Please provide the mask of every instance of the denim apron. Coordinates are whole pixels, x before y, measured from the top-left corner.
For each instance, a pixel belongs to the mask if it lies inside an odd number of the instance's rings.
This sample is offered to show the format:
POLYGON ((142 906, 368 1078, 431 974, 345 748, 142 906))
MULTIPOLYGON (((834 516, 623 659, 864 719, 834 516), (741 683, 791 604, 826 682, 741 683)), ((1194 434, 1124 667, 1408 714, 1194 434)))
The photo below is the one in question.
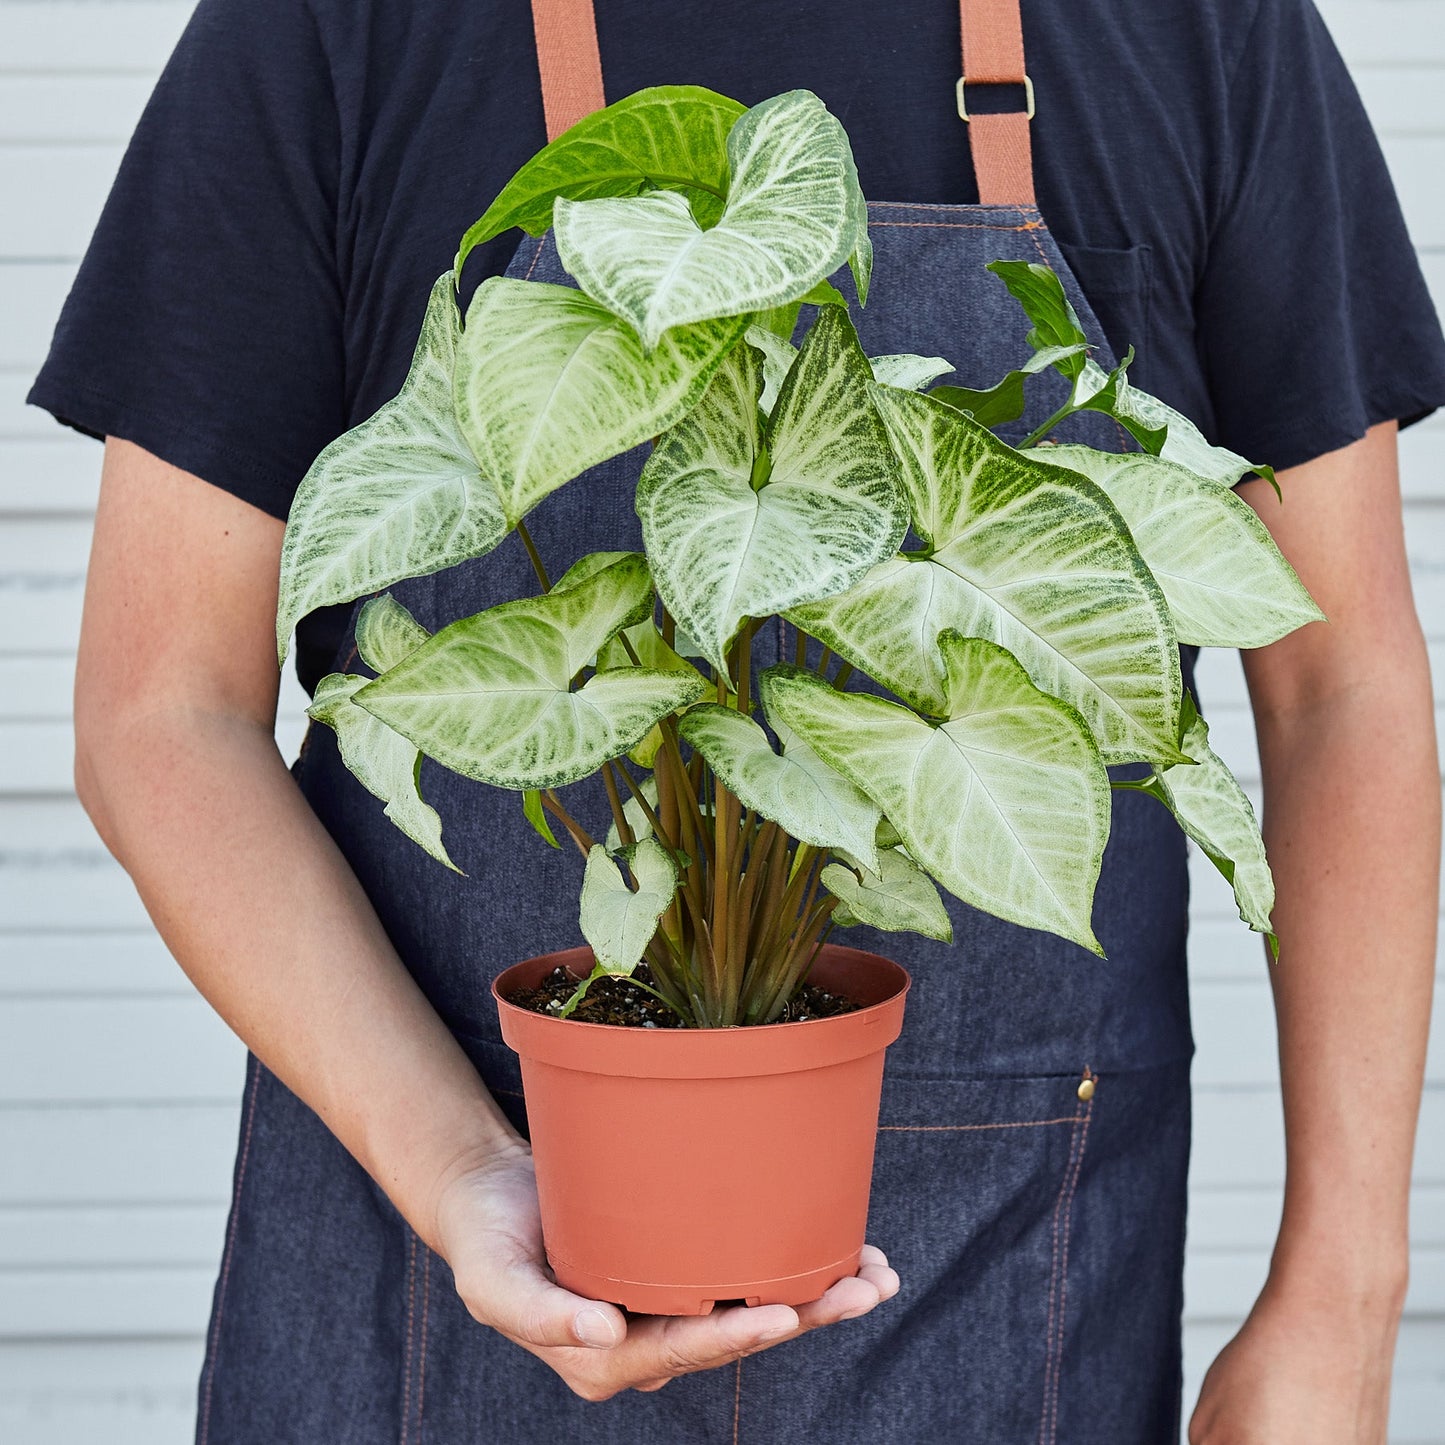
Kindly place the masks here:
MULTIPOLYGON (((950 899, 954 944, 854 928, 838 939, 898 958, 915 979, 903 1034, 888 1056, 868 1234, 900 1272, 900 1295, 871 1313, 729 1366, 599 1404, 581 1402, 539 1360, 470 1319, 449 1273, 314 1114, 253 1058, 249 1059, 233 1200, 200 1385, 197 1438, 201 1445, 555 1445, 736 1445, 974 1442, 984 1445, 1151 1445, 1177 1439, 1190 1043, 1185 966, 1187 884, 1183 835, 1154 799, 1119 792, 1093 918, 1106 961, 1051 935, 1011 926, 950 899)), ((500 1041, 488 984, 508 964, 578 942, 579 858, 548 849, 525 823, 519 798, 423 762, 422 793, 440 813, 459 879, 406 839, 342 765, 331 730, 314 726, 295 773, 307 798, 354 868, 399 953, 517 1127, 526 1128, 517 1061, 500 1041)), ((874 299, 854 316, 867 352, 947 356, 963 385, 986 386, 1020 361, 1026 323, 985 263, 1000 258, 1045 262, 1058 272, 1103 365, 1110 353, 1094 315, 1025 189, 1020 203, 1002 203, 977 134, 974 156, 986 205, 870 204, 874 299)), ((632 499, 643 449, 598 467, 545 499, 528 523, 553 576, 586 551, 641 547, 632 499)), ((428 630, 537 589, 525 551, 512 536, 491 556, 391 589, 428 630)), ((569 285, 550 236, 521 244, 507 274, 569 285)), ((1041 376, 1009 438, 1023 437, 1063 401, 1063 379, 1041 376)), ((1118 451, 1126 441, 1105 418, 1071 423, 1064 436, 1118 451)), ((591 832, 606 827, 601 789, 579 783, 568 799, 591 832)), ((791 655, 791 630, 780 623, 759 635, 757 666, 791 655)), ((357 669, 349 640, 333 670, 357 669)))

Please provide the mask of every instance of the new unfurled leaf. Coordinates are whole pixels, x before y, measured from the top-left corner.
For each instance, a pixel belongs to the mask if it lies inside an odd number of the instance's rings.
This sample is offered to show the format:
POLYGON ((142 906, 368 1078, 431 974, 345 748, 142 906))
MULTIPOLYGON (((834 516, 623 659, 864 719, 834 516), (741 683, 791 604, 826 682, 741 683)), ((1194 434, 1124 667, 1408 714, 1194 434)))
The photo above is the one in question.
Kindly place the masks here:
POLYGON ((866 794, 822 760, 808 744, 785 726, 777 729, 784 752, 777 754, 763 729, 742 712, 716 704, 700 704, 688 710, 678 727, 682 737, 706 759, 715 774, 744 806, 779 824, 789 836, 816 847, 839 849, 859 858, 869 869, 878 870, 874 840, 881 811, 866 794))
POLYGON ((946 720, 934 726, 904 707, 870 695, 840 692, 811 673, 780 666, 763 674, 765 707, 807 741, 821 757, 870 795, 892 821, 914 861, 961 899, 1009 921, 1054 932, 1099 954, 1089 917, 1110 820, 1110 781, 1088 728, 1075 710, 1036 689, 1016 659, 992 643, 947 632, 938 640, 945 671, 946 720))
POLYGON ((523 791, 523 809, 525 818, 542 839, 555 849, 562 848, 548 821, 539 790, 531 789, 523 791))
POLYGON ((765 433, 759 431, 761 357, 745 343, 733 353, 696 409, 660 439, 642 471, 636 505, 659 593, 671 613, 719 671, 726 673, 725 650, 743 618, 767 615, 844 590, 895 549, 907 527, 907 508, 892 479, 895 465, 886 434, 869 400, 870 372, 847 314, 832 306, 821 310, 781 390, 765 433))
POLYGON ((745 334, 745 340, 761 354, 763 383, 758 405, 765 415, 771 414, 784 381, 797 355, 798 349, 788 340, 761 326, 752 325, 745 334))
POLYGON ((891 354, 869 358, 869 364, 874 378, 877 382, 905 390, 921 390, 941 376, 954 370, 952 363, 941 357, 930 357, 907 354, 891 354))
POLYGON ((641 90, 580 120, 526 162, 462 239, 454 268, 459 276, 470 249, 515 226, 539 237, 552 225, 554 199, 580 200, 635 195, 660 186, 725 196, 728 185, 727 135, 746 107, 712 91, 696 86, 664 86, 641 90))
POLYGON ((1081 473, 1100 485, 1121 512, 1145 560, 1164 592, 1180 643, 1245 648, 1262 647, 1323 616, 1253 509, 1229 488, 1161 458, 1145 454, 1109 454, 1082 447, 1065 446, 1042 449, 1040 459, 1081 473))
POLYGON ((1159 769, 1144 785, 1132 785, 1152 793, 1170 808, 1188 836, 1196 842, 1233 889, 1241 919, 1253 929, 1273 937, 1271 918, 1275 895, 1273 881, 1253 807, 1229 769, 1208 744, 1208 726, 1187 699, 1183 748, 1194 764, 1159 769))
MULTIPOLYGON (((672 671, 694 676, 701 688, 707 682, 698 671, 665 642, 652 619, 648 618, 642 622, 626 628, 605 645, 598 656, 598 671, 604 671, 638 666, 659 671, 672 671)), ((629 751, 628 756, 641 767, 652 768, 664 740, 660 723, 629 751)))
POLYGON ((1018 301, 1033 326, 1026 339, 1035 350, 1055 353, 1052 364, 1072 381, 1082 374, 1088 339, 1056 273, 1046 265, 1020 261, 997 260, 988 264, 987 269, 999 277, 1013 297, 1018 301))
POLYGON ((952 942, 952 922, 931 878, 904 853, 890 849, 880 854, 876 870, 856 870, 839 863, 830 863, 820 872, 820 883, 841 901, 832 918, 842 927, 860 923, 887 931, 914 932, 946 942, 952 942))
MULTIPOLYGON (((760 103, 735 123, 727 139, 730 174, 726 203, 716 224, 704 231, 684 197, 666 190, 626 198, 555 202, 554 221, 559 257, 581 288, 631 325, 650 352, 672 327, 775 308, 798 299, 858 252, 861 196, 846 133, 817 97, 806 91, 792 91, 760 103)), ((861 237, 866 244, 866 210, 861 237)))
POLYGON ((295 494, 283 542, 277 621, 278 657, 283 663, 295 625, 309 613, 485 554, 499 543, 509 530, 497 492, 464 436, 456 414, 453 392, 460 330, 450 271, 435 282, 407 379, 398 395, 363 423, 337 438, 318 455, 295 494))
POLYGON ((580 926, 599 966, 607 972, 627 975, 634 971, 675 893, 678 879, 676 863, 667 849, 650 837, 631 848, 621 850, 635 881, 635 890, 624 878, 616 863, 600 845, 594 845, 588 856, 581 893, 580 926))
POLYGON ((930 550, 882 562, 846 593, 790 610, 788 618, 921 711, 941 716, 947 683, 935 642, 945 628, 991 640, 1017 657, 1040 688, 1078 709, 1090 726, 1107 761, 1178 761, 1180 675, 1177 649, 1163 594, 1138 553, 1124 521, 1102 490, 1078 474, 1015 452, 970 418, 927 396, 875 386, 875 398, 893 436, 901 480, 912 504, 914 526, 930 550))
POLYGON ((331 674, 320 681, 307 715, 335 730, 343 762, 363 786, 385 804, 385 814, 403 833, 448 867, 459 872, 442 843, 439 814, 422 800, 419 789, 420 755, 416 746, 354 703, 354 696, 371 681, 359 675, 331 674))
POLYGON ((981 390, 949 385, 935 387, 928 394, 934 398, 971 415, 982 425, 992 428, 1017 420, 1024 414, 1026 403, 1025 387, 1029 378, 1070 357, 1083 355, 1086 349, 1081 343, 1072 346, 1047 348, 1036 352, 1021 367, 1011 371, 993 387, 981 390))
POLYGON ((644 617, 651 605, 651 587, 643 558, 631 553, 568 590, 498 606, 448 626, 395 667, 357 694, 358 703, 453 771, 496 785, 521 790, 552 788, 583 777, 636 744, 664 715, 694 700, 702 690, 698 677, 636 668, 597 674, 574 692, 570 684, 614 633, 644 617))
POLYGON ((415 620, 407 609, 388 593, 365 603, 360 610, 355 629, 355 639, 358 653, 364 663, 379 673, 397 664, 428 639, 431 634, 415 620))
POLYGON ((457 382, 457 416, 488 477, 493 477, 503 513, 512 525, 548 494, 588 468, 641 443, 679 419, 693 405, 744 326, 742 318, 676 328, 656 349, 647 354, 628 324, 573 288, 492 277, 480 287, 469 309, 457 382))

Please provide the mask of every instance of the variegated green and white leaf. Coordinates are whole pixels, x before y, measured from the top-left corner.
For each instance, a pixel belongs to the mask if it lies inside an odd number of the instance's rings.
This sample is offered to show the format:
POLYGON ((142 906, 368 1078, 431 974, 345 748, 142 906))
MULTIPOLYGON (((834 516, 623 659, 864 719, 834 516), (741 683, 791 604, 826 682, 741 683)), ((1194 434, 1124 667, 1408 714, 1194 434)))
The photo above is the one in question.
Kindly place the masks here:
POLYGON ((295 494, 283 543, 277 621, 278 656, 283 663, 295 624, 316 609, 354 599, 411 577, 429 574, 491 551, 509 529, 496 491, 458 425, 453 393, 460 328, 450 271, 434 284, 408 376, 399 394, 366 421, 336 439, 318 455, 295 494))
POLYGON ((385 814, 404 834, 449 868, 459 872, 443 845, 439 814, 422 800, 419 789, 420 754, 415 745, 354 703, 354 695, 371 680, 358 675, 331 674, 320 681, 307 715, 335 730, 343 762, 363 786, 385 804, 385 814))
POLYGON ((694 700, 702 690, 698 677, 635 668, 597 674, 576 692, 569 689, 571 681, 616 631, 641 619, 652 605, 650 584, 642 557, 631 554, 570 589, 498 606, 444 628, 410 656, 356 695, 361 705, 450 769, 485 782, 520 790, 552 788, 581 778, 635 745, 666 714, 694 700))
POLYGON ((778 729, 784 752, 777 754, 763 729, 744 713, 717 704, 700 704, 688 710, 678 727, 684 739, 700 752, 724 784, 744 806, 773 821, 793 838, 816 847, 846 850, 876 872, 877 856, 874 840, 881 811, 869 797, 821 759, 806 742, 784 726, 778 729))
POLYGON ((415 620, 407 609, 389 593, 365 602, 359 613, 355 630, 355 640, 358 653, 364 663, 379 673, 397 664, 426 641, 431 634, 415 620))
POLYGON ((1241 917, 1254 930, 1272 935, 1271 915, 1275 900, 1274 884, 1253 807, 1226 764, 1209 746, 1207 725, 1189 703, 1185 711, 1188 723, 1183 740, 1184 751, 1196 764, 1192 766, 1179 765, 1157 771, 1144 790, 1152 792, 1170 808, 1188 836, 1194 840, 1231 885, 1241 917))
POLYGON ((969 417, 927 397, 877 386, 875 395, 895 441, 902 480, 912 502, 915 528, 932 550, 883 562, 846 593, 790 610, 788 618, 921 711, 941 716, 947 683, 934 642, 945 628, 994 641, 1018 658, 1038 686, 1079 710, 1090 726, 1107 761, 1176 761, 1181 683, 1178 654, 1163 593, 1145 565, 1119 512, 1097 486, 1075 473, 1015 452, 969 417))
MULTIPOLYGON (((635 796, 627 793, 623 801, 623 812, 636 842, 652 836, 653 829, 650 820, 635 796)), ((656 776, 649 775, 640 782, 639 789, 655 812, 658 799, 656 776)), ((609 826, 606 838, 606 848, 609 853, 615 853, 625 846, 615 820, 609 826)))
POLYGON ((1223 483, 1209 481, 1174 463, 1146 454, 1112 454, 1075 446, 1045 448, 1039 458, 1089 477, 1108 494, 1123 516, 1145 560, 1164 591, 1179 642, 1204 646, 1260 648, 1323 616, 1253 509, 1223 483))
POLYGON ((637 885, 635 890, 627 883, 615 862, 600 845, 593 845, 587 860, 581 894, 580 926, 599 966, 609 973, 631 974, 637 966, 677 888, 677 868, 671 854, 656 839, 648 838, 623 852, 637 885))
MULTIPOLYGON (((1165 434, 1158 454, 1208 480, 1231 487, 1252 472, 1278 488, 1273 469, 1266 465, 1252 462, 1229 449, 1211 444, 1194 423, 1177 410, 1126 381, 1117 384, 1116 394, 1108 412, 1137 435, 1143 430, 1165 434)), ((1110 375, 1090 359, 1076 383, 1076 402, 1092 397, 1107 384, 1110 375)))
POLYGON ((669 610, 718 670, 725 673, 725 650, 743 618, 770 614, 842 591, 895 549, 907 529, 907 508, 893 480, 894 460, 885 432, 869 400, 870 372, 848 317, 841 308, 822 308, 782 388, 765 436, 758 436, 756 403, 761 387, 761 357, 746 344, 737 348, 696 409, 658 441, 642 472, 636 503, 658 591, 669 610))
POLYGON ((735 123, 727 139, 731 178, 722 215, 711 229, 702 230, 685 198, 671 191, 626 198, 555 202, 554 223, 559 257, 581 288, 635 328, 650 352, 672 327, 775 308, 803 296, 866 243, 866 212, 859 242, 860 195, 847 136, 839 123, 810 91, 792 91, 760 103, 735 123))
POLYGON ((839 863, 829 863, 821 872, 820 881, 841 903, 831 917, 840 926, 862 924, 888 931, 914 932, 949 943, 953 936, 951 920, 935 886, 927 874, 903 852, 888 850, 879 855, 877 870, 856 870, 839 863))
POLYGON ((712 194, 721 200, 728 188, 727 134, 746 108, 739 103, 698 86, 669 86, 644 89, 582 119, 526 162, 462 239, 455 266, 458 276, 470 249, 514 226, 540 237, 551 225, 555 198, 575 200, 634 195, 659 186, 712 194))
MULTIPOLYGON (((639 666, 658 671, 672 671, 693 675, 701 686, 706 686, 706 679, 687 661, 665 642, 652 619, 648 619, 625 629, 608 642, 599 653, 597 666, 601 671, 639 666)), ((664 741, 661 724, 655 726, 639 743, 629 750, 628 756, 641 767, 652 768, 664 741)))
POLYGON ((869 358, 869 364, 876 382, 906 390, 921 390, 940 377, 954 370, 953 364, 944 358, 902 354, 893 354, 869 358))
POLYGON ((742 318, 676 328, 655 350, 645 354, 633 329, 603 307, 569 287, 491 277, 479 288, 469 310, 457 380, 457 416, 487 475, 493 478, 507 522, 514 524, 549 493, 592 466, 636 446, 678 420, 700 397, 712 374, 743 328, 742 318))
POLYGON ((1107 774, 1088 728, 1075 710, 1038 690, 1014 657, 992 643, 945 632, 938 644, 945 663, 947 720, 933 726, 904 707, 870 695, 837 691, 811 673, 781 666, 764 673, 764 698, 770 717, 778 717, 808 741, 821 756, 870 795, 894 824, 913 859, 946 888, 976 907, 1023 926, 1048 930, 1100 953, 1090 922, 1093 896, 1110 823, 1110 788, 1107 774))
POLYGON ((798 349, 791 342, 762 326, 754 325, 747 329, 744 339, 762 355, 763 386, 758 404, 764 415, 771 415, 783 383, 797 355, 798 349))

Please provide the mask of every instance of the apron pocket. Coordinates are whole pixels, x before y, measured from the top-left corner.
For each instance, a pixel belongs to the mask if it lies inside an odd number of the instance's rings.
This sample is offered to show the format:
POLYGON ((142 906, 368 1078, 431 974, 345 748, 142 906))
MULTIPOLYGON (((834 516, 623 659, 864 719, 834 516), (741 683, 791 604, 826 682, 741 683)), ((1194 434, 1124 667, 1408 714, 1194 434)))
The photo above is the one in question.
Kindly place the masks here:
POLYGON ((1122 358, 1127 347, 1133 346, 1137 354, 1146 359, 1151 356, 1150 339, 1153 283, 1153 251, 1147 244, 1123 248, 1105 248, 1079 245, 1053 238, 1091 306, 1115 355, 1122 358))

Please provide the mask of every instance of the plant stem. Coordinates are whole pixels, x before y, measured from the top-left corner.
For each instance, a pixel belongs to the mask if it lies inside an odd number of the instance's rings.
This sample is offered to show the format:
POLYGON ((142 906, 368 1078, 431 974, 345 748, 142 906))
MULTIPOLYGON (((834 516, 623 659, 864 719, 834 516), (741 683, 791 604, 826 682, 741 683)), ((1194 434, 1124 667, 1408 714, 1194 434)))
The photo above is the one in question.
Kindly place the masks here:
POLYGON ((516 530, 524 545, 543 592, 551 592, 551 583, 539 553, 524 522, 518 521, 516 530))
POLYGON ((611 762, 606 762, 603 767, 602 773, 609 804, 620 841, 627 846, 635 845, 636 839, 620 798, 611 762))
POLYGON ((568 812, 552 790, 544 790, 539 793, 543 807, 559 820, 585 858, 590 855, 591 848, 595 846, 595 841, 591 836, 568 812))
POLYGON ((1023 450, 1038 444, 1058 425, 1077 411, 1070 400, 1018 444, 1017 450, 1023 450))
POLYGON ((838 690, 842 690, 847 681, 854 671, 853 664, 843 661, 832 679, 832 686, 838 690))

